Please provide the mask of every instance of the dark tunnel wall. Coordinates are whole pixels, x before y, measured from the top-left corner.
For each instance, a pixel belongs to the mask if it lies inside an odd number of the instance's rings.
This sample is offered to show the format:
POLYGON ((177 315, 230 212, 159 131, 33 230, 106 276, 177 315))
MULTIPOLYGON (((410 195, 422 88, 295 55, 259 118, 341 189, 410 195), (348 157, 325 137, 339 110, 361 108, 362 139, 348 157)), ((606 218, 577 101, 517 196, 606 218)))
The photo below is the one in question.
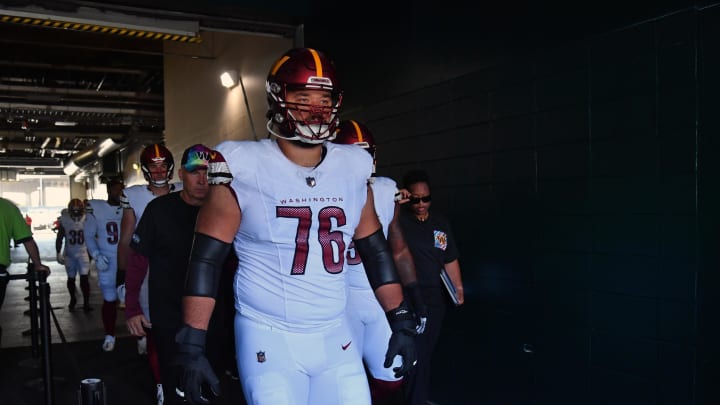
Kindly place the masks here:
MULTIPOLYGON (((434 70, 424 82, 417 73, 411 86, 404 77, 401 91, 393 92, 365 76, 363 96, 354 103, 347 93, 345 116, 367 122, 378 142, 378 173, 400 180, 406 170, 417 167, 428 169, 433 182, 433 209, 448 213, 459 241, 468 304, 450 314, 434 362, 433 399, 442 404, 720 404, 713 378, 718 375, 718 299, 720 284, 718 248, 720 155, 719 78, 720 7, 704 5, 660 13, 597 33, 537 38, 521 46, 495 47, 487 59, 458 76, 458 65, 448 69, 444 79, 434 70)), ((390 51, 382 52, 384 65, 385 83, 403 75, 403 66, 413 65, 413 59, 395 62, 390 51)), ((433 54, 425 51, 422 63, 438 67, 452 59, 427 61, 433 54)), ((370 55, 369 48, 354 49, 355 55, 370 55)), ((474 52, 467 40, 465 52, 474 52)))

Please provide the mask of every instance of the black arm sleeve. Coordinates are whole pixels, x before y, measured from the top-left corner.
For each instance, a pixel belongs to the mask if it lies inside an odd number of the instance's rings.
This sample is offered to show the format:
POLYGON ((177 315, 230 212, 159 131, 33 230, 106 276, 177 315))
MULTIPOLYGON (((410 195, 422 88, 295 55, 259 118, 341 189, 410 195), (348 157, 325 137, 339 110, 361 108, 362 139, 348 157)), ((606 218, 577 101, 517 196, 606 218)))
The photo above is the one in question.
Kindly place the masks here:
POLYGON ((355 247, 361 258, 371 286, 373 290, 385 284, 400 283, 400 279, 395 266, 391 251, 381 228, 372 234, 364 238, 354 240, 355 247))
POLYGON ((223 269, 223 264, 230 250, 231 244, 223 242, 204 234, 199 233, 195 233, 193 244, 190 255, 187 274, 185 282, 184 295, 189 296, 201 296, 214 298, 217 292, 219 280, 223 269))
POLYGON ((56 253, 59 254, 62 248, 62 244, 64 236, 64 228, 60 224, 59 227, 57 231, 56 239, 55 243, 56 253))

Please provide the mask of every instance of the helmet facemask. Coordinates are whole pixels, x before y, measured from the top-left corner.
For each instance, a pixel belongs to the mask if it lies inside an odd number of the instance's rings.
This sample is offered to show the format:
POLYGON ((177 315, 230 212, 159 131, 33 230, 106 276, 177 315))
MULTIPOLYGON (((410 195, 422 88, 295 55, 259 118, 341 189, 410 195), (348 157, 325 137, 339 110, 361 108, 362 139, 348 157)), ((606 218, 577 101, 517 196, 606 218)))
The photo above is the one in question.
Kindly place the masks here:
MULTIPOLYGON (((335 130, 339 122, 338 113, 341 104, 342 96, 334 94, 330 89, 333 106, 322 106, 298 103, 287 101, 287 92, 293 89, 282 88, 277 94, 269 93, 269 98, 271 102, 270 119, 268 123, 268 130, 276 136, 290 140, 298 140, 306 143, 317 144, 333 139, 335 135, 335 130)), ((314 88, 307 86, 306 90, 328 90, 320 88, 314 88)))
POLYGON ((155 178, 155 174, 151 170, 149 165, 143 165, 142 168, 145 180, 152 185, 156 187, 163 187, 168 184, 172 177, 172 172, 170 167, 168 167, 164 177, 160 178, 155 178))
POLYGON ((84 204, 81 200, 77 199, 72 199, 68 205, 68 211, 71 217, 72 218, 76 219, 81 218, 84 213, 84 204))
POLYGON ((158 187, 165 187, 173 177, 174 160, 169 150, 162 145, 158 144, 154 144, 146 147, 141 154, 141 167, 145 180, 153 186, 158 187), (153 168, 165 164, 166 171, 164 176, 158 179, 153 173, 153 168))
POLYGON ((266 82, 266 90, 268 97, 269 109, 267 115, 269 119, 267 126, 270 133, 284 139, 295 140, 311 144, 318 144, 334 138, 336 128, 339 122, 338 112, 342 102, 342 92, 336 87, 334 66, 324 55, 317 51, 307 48, 303 48, 290 51, 273 66, 266 82), (287 95, 291 92, 302 92, 304 91, 324 91, 328 93, 331 100, 329 104, 319 105, 315 103, 300 103, 289 101, 287 95))

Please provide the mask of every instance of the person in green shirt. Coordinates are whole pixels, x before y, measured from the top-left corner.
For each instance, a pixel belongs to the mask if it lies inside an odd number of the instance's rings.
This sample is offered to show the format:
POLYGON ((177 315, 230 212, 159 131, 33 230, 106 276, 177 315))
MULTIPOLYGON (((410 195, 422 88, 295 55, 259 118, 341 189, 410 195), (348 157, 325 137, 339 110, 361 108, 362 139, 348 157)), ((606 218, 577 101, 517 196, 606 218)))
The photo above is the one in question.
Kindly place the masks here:
POLYGON ((12 201, 0 197, 0 308, 2 307, 9 278, 7 270, 11 263, 10 245, 11 239, 18 244, 23 244, 33 264, 34 271, 41 271, 50 272, 49 267, 41 263, 38 246, 33 238, 31 230, 19 209, 12 201))

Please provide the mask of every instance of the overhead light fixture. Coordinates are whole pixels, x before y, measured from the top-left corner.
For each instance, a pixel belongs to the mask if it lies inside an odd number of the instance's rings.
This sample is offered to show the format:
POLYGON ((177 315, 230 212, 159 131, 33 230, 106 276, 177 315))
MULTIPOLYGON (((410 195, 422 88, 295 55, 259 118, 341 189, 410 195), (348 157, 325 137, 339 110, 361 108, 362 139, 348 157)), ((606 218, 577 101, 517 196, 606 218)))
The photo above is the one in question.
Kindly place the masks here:
POLYGON ((56 126, 65 127, 73 127, 77 125, 79 123, 72 121, 55 121, 54 125, 56 126))
POLYGON ((109 153, 119 148, 122 143, 116 143, 112 138, 108 138, 103 141, 97 146, 97 155, 100 157, 104 157, 109 153))
POLYGON ((230 89, 236 86, 238 82, 238 76, 237 71, 233 70, 230 70, 223 72, 220 77, 221 82, 223 86, 229 89, 230 89))
POLYGON ((64 173, 69 176, 74 174, 84 167, 97 162, 99 158, 101 158, 120 147, 122 143, 115 142, 112 138, 108 138, 96 143, 86 149, 71 156, 66 162, 63 169, 64 173))
POLYGON ((64 173, 69 176, 75 174, 80 168, 80 167, 76 165, 74 161, 70 160, 65 165, 63 169, 64 173))

